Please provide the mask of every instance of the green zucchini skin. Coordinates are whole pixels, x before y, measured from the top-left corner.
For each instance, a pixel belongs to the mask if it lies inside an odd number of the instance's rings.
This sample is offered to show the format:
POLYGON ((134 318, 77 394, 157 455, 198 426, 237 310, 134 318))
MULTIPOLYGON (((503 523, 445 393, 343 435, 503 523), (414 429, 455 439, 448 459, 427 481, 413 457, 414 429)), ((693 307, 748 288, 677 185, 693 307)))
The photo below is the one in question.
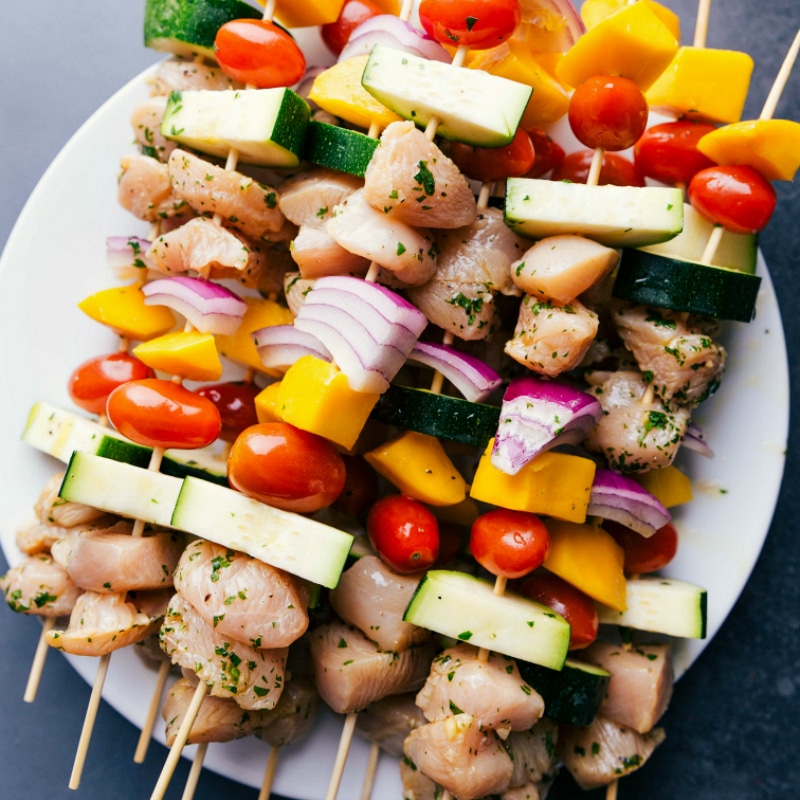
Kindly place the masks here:
POLYGON ((380 140, 371 138, 360 132, 317 121, 310 121, 307 127, 303 154, 305 159, 315 164, 358 176, 363 178, 369 163, 380 140))
POLYGON ((614 297, 640 304, 709 316, 723 320, 751 322, 755 315, 756 301, 761 282, 760 276, 658 255, 635 249, 623 249, 613 291, 614 297))

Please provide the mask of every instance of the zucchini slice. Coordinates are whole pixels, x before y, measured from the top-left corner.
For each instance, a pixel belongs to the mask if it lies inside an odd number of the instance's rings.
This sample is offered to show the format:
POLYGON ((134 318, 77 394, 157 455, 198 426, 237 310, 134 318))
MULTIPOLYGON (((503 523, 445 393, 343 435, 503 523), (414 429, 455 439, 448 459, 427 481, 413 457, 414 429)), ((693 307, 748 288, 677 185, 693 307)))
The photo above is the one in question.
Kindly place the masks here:
POLYGON ((304 150, 304 158, 312 163, 358 176, 363 177, 374 152, 380 141, 357 131, 313 120, 308 125, 304 150))

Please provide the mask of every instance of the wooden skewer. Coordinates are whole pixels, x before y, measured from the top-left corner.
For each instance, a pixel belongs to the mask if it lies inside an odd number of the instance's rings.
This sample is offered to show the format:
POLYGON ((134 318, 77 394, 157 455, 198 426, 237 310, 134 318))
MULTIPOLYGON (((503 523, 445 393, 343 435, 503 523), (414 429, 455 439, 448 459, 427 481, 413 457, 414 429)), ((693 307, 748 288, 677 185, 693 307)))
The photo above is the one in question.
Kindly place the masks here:
POLYGON ((257 800, 266 800, 270 797, 280 753, 280 748, 276 747, 272 747, 268 758, 262 783, 257 800))
POLYGON ((208 742, 203 742, 198 745, 184 789, 181 800, 192 800, 201 774, 204 760, 208 747, 208 742))
POLYGON ((605 800, 617 800, 618 780, 614 780, 614 781, 607 785, 606 796, 605 800))
POLYGON ((343 773, 354 732, 357 719, 357 712, 349 712, 346 716, 333 769, 327 791, 325 800, 336 800, 343 773))
POLYGON ((102 695, 102 691, 110 662, 110 652, 100 657, 97 670, 78 745, 68 788, 75 790, 79 787, 82 771, 84 766, 94 724, 102 695))
POLYGON ((711 0, 700 0, 694 35, 693 46, 697 48, 704 48, 706 44, 709 22, 711 0))
POLYGON ((24 702, 30 703, 34 702, 40 682, 49 646, 46 640, 48 632, 53 629, 55 622, 55 617, 45 617, 43 621, 42 628, 32 662, 31 668, 23 697, 24 702))
POLYGON ((134 762, 140 764, 144 762, 151 738, 164 690, 170 667, 170 662, 165 658, 160 664, 156 683, 147 716, 141 731, 134 757, 134 762))
POLYGON ((761 112, 759 119, 771 119, 774 115, 778 103, 781 95, 787 83, 800 50, 800 28, 796 34, 794 39, 771 88, 761 112))
POLYGON ((377 743, 372 742, 370 748, 364 782, 362 788, 361 800, 370 800, 371 796, 380 755, 380 747, 377 743))

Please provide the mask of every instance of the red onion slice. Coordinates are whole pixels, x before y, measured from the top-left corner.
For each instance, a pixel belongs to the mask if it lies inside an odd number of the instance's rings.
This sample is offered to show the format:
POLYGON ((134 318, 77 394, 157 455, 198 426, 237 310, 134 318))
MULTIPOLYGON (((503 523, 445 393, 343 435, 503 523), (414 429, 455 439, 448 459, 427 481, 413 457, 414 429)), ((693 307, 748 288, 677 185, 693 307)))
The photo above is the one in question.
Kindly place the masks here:
POLYGON ((283 370, 289 369, 301 356, 312 355, 319 359, 330 362, 332 358, 324 344, 311 334, 298 329, 293 325, 274 325, 259 329, 251 333, 251 337, 265 367, 283 370))
POLYGON ((590 430, 596 426, 602 416, 602 406, 595 397, 565 384, 528 377, 512 380, 505 393, 501 408, 500 419, 491 457, 492 464, 503 472, 513 475, 539 454, 561 444, 574 444, 580 442, 590 430))
POLYGON ((126 278, 141 274, 141 270, 151 269, 152 265, 146 260, 145 255, 151 243, 149 240, 135 236, 111 236, 106 238, 106 254, 108 266, 120 277, 126 278))
POLYGON ((685 431, 682 441, 682 446, 699 454, 709 458, 714 458, 714 453, 709 444, 704 430, 694 422, 690 422, 685 431))
POLYGON ((230 290, 208 280, 187 276, 177 276, 149 281, 142 288, 146 305, 164 305, 182 314, 193 327, 204 333, 231 335, 235 333, 247 309, 247 305, 240 297, 230 290))
POLYGON ((381 14, 365 20, 352 31, 348 41, 337 59, 341 62, 353 57, 368 54, 377 43, 412 54, 426 59, 450 63, 452 58, 445 48, 424 32, 417 29, 413 25, 390 14, 381 14))
POLYGON ((420 342, 412 350, 408 357, 408 361, 418 363, 429 367, 440 373, 461 392, 466 399, 475 402, 483 402, 502 381, 501 377, 486 364, 473 356, 461 352, 452 347, 442 344, 420 342))
POLYGON ((631 478, 607 469, 597 468, 586 515, 613 520, 648 538, 672 519, 670 513, 657 498, 631 478))

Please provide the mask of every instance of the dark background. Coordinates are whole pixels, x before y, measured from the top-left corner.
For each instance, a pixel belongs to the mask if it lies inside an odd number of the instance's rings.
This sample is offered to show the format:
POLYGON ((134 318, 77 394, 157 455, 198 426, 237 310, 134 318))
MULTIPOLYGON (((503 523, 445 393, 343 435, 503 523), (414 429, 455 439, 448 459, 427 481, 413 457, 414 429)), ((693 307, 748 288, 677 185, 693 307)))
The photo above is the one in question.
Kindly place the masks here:
MULTIPOLYGON (((647 766, 620 784, 619 798, 731 800, 788 800, 800 796, 800 760, 798 756, 800 689, 800 550, 795 529, 800 505, 795 489, 800 465, 793 448, 798 445, 798 427, 793 414, 784 483, 769 536, 751 578, 725 625, 677 687, 664 721, 668 737, 647 766)), ((17 214, 47 165, 77 128, 113 92, 160 56, 141 45, 142 1, 40 0, 34 3, 4 3, 0 32, 0 57, 5 68, 0 93, 0 246, 4 245, 17 214)), ((166 751, 155 743, 145 765, 135 766, 130 758, 139 732, 104 703, 101 707, 78 795, 66 787, 90 689, 62 658, 50 656, 36 702, 28 706, 21 698, 39 628, 30 620, 0 608, 0 688, 0 798, 147 798, 153 789, 166 751)), ((755 118, 800 23, 799 0, 718 0, 712 8, 707 46, 749 51, 756 64, 744 118, 755 118)), ((789 350, 792 396, 797 396, 798 268, 800 195, 796 184, 779 182, 777 211, 760 241, 778 293, 789 350)), ((195 795, 198 800, 221 797, 254 800, 258 792, 205 771, 195 795)), ((800 121, 800 73, 791 78, 776 116, 800 121)), ((691 43, 696 3, 680 0, 661 0, 681 16, 684 43, 691 43)), ((555 800, 574 797, 601 798, 604 792, 582 793, 568 780, 561 780, 549 796, 555 800)), ((166 797, 180 797, 189 765, 182 761, 166 797)), ((14 376, 3 376, 4 391, 13 391, 14 376)), ((0 555, 0 571, 7 567, 0 555)))

